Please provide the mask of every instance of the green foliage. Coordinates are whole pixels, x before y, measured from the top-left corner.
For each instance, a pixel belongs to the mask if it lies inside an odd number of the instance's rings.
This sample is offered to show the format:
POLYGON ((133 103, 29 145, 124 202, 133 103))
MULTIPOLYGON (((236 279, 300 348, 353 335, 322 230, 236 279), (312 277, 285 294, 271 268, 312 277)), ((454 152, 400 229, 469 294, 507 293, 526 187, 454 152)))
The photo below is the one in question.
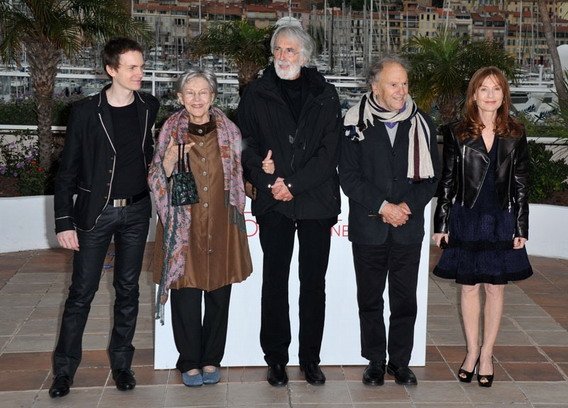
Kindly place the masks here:
POLYGON ((270 39, 273 28, 258 28, 244 20, 217 23, 210 26, 206 32, 194 38, 191 44, 191 54, 196 58, 211 54, 225 57, 236 66, 239 74, 239 85, 241 89, 249 82, 255 78, 261 68, 265 67, 268 63, 270 55, 270 39))
MULTIPOLYGON (((36 112, 36 102, 32 99, 25 99, 12 102, 0 102, 0 123, 10 125, 37 125, 38 123, 36 112)), ((66 98, 64 99, 55 99, 52 120, 54 126, 66 126, 71 108, 72 100, 66 98)))
POLYGON ((37 160, 33 160, 22 171, 18 180, 19 193, 24 196, 41 195, 46 194, 47 184, 49 177, 48 171, 40 166, 37 160))
POLYGON ((538 122, 533 121, 521 114, 516 117, 524 124, 527 135, 535 137, 548 137, 558 139, 568 139, 568 128, 566 124, 568 123, 561 115, 557 116, 552 116, 538 122))
POLYGON ((8 142, 2 140, 0 143, 0 174, 16 178, 20 177, 25 168, 33 161, 36 160, 38 152, 37 143, 37 138, 29 131, 16 131, 8 142))
POLYGON ((53 194, 53 183, 56 170, 55 165, 47 170, 38 163, 38 140, 36 135, 31 131, 26 130, 24 131, 15 131, 11 136, 4 136, 4 140, 10 138, 10 142, 0 141, 0 175, 15 179, 19 194, 24 196, 35 195, 53 194))
POLYGON ((529 151, 530 155, 529 170, 530 177, 529 192, 529 202, 538 203, 543 201, 551 196, 555 192, 568 190, 568 184, 566 181, 568 178, 568 164, 562 159, 556 160, 552 160, 553 152, 546 149, 546 145, 537 143, 533 141, 529 141, 529 151))
POLYGON ((0 26, 5 28, 2 32, 0 44, 0 58, 6 61, 19 59, 19 52, 23 47, 36 42, 61 51, 68 57, 72 57, 86 45, 92 45, 103 39, 120 35, 127 35, 144 39, 151 39, 149 28, 144 22, 134 20, 130 15, 130 8, 121 0, 107 0, 103 1, 95 0, 30 0, 24 1, 0 0, 0 26))
POLYGON ((456 119, 459 115, 469 80, 475 71, 482 67, 493 65, 501 69, 509 79, 515 79, 517 72, 515 58, 506 53, 500 44, 490 41, 478 41, 472 42, 467 39, 460 38, 450 33, 443 32, 434 37, 415 36, 404 46, 404 55, 409 60, 411 67, 409 75, 411 90, 414 99, 421 108, 428 112, 435 106, 439 109, 442 121, 448 122, 456 119))

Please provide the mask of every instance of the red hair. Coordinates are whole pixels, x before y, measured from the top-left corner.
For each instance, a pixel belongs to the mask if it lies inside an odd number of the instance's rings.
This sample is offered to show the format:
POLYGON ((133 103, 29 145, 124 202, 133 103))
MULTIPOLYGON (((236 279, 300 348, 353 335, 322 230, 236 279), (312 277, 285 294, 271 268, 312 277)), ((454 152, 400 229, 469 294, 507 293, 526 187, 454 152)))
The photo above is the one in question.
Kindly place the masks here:
POLYGON ((473 75, 469 82, 467 90, 462 122, 459 127, 458 137, 462 140, 469 138, 475 139, 481 137, 482 131, 485 127, 481 121, 476 101, 474 99, 474 95, 481 86, 486 78, 492 77, 496 83, 500 86, 503 92, 503 100, 502 105, 498 108, 494 126, 496 135, 503 137, 520 137, 523 133, 523 127, 517 120, 510 116, 509 112, 512 104, 508 80, 500 69, 494 66, 489 66, 478 69, 473 75))

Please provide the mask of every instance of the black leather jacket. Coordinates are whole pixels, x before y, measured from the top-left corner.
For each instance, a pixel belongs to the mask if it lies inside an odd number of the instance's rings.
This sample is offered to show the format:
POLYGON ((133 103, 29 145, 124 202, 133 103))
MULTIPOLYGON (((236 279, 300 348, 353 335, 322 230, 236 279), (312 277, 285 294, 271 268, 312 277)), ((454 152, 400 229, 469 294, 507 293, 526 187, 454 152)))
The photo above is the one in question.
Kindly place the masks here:
MULTIPOLYGON (((472 208, 476 201, 489 167, 489 161, 482 138, 460 141, 455 134, 456 123, 441 127, 444 142, 443 149, 443 164, 442 175, 438 188, 438 201, 434 217, 434 232, 439 233, 448 233, 450 209, 454 200, 472 208)), ((499 137, 495 179, 495 183, 498 201, 503 209, 509 208, 516 215, 515 237, 522 237, 528 239, 528 174, 529 158, 526 134, 518 138, 507 138, 499 137)))
MULTIPOLYGON (((73 104, 71 113, 67 127, 65 144, 60 161, 59 171, 55 183, 55 193, 54 200, 56 233, 76 229, 88 231, 94 228, 97 220, 109 202, 111 186, 116 164, 116 152, 113 144, 117 136, 113 132, 110 108, 106 96, 108 85, 98 94, 89 96, 73 104), (78 198, 72 200, 75 193, 78 198)), ((140 145, 135 147, 142 149, 146 165, 151 162, 153 151, 153 127, 160 103, 154 96, 141 92, 134 92, 140 126, 140 145)))

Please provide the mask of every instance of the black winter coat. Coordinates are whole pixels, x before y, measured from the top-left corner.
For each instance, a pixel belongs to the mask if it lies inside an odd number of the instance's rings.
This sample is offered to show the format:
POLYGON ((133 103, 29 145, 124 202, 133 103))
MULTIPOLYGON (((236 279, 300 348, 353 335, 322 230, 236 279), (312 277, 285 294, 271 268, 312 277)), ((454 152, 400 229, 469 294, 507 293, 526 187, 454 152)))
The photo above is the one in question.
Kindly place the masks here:
POLYGON ((245 177, 257 188, 257 197, 252 203, 252 212, 256 217, 270 211, 277 211, 292 219, 321 219, 337 216, 340 211, 340 197, 337 170, 341 124, 341 113, 338 95, 333 85, 327 83, 324 77, 313 68, 302 68, 301 73, 308 85, 307 96, 297 123, 290 108, 283 97, 273 65, 269 65, 262 77, 254 81, 246 87, 238 107, 237 122, 243 136, 243 146, 242 159, 245 177), (294 198, 289 202, 277 201, 272 196, 270 187, 278 177, 282 177, 294 198), (266 157, 268 150, 272 150, 272 156, 275 166, 275 174, 266 174, 262 169, 262 160, 266 157))
MULTIPOLYGON (((489 167, 489 159, 481 137, 476 139, 469 138, 461 142, 455 134, 457 123, 441 127, 444 140, 443 151, 443 167, 442 176, 438 190, 438 201, 434 219, 434 232, 439 233, 447 233, 451 206, 455 200, 472 209, 478 197, 489 167)), ((515 237, 522 237, 528 239, 528 215, 529 211, 528 196, 528 175, 529 157, 526 134, 518 138, 506 138, 497 136, 498 144, 495 183, 498 202, 503 210, 508 208, 514 212, 516 220, 515 237)))
MULTIPOLYGON (((54 199, 56 232, 75 229, 90 230, 94 228, 98 218, 109 202, 110 192, 115 167, 116 153, 113 143, 115 136, 113 132, 112 119, 106 96, 107 85, 99 94, 87 97, 73 104, 67 127, 65 143, 55 183, 55 194, 54 199), (74 194, 78 194, 74 204, 73 200, 74 194)), ((153 153, 153 143, 152 130, 159 107, 159 101, 150 94, 134 92, 141 132, 139 147, 144 154, 146 167, 150 163, 153 153)))

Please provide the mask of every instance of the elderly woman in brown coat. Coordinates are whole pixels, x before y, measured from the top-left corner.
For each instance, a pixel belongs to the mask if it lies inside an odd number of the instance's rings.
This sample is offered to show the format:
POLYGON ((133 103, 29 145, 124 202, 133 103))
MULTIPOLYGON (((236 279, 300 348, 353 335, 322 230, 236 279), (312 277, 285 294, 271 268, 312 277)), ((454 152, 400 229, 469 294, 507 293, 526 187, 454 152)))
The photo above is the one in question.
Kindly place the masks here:
POLYGON ((214 74, 205 70, 192 70, 181 75, 176 84, 177 95, 183 108, 168 119, 161 130, 149 174, 149 185, 155 200, 159 217, 153 263, 159 270, 154 279, 159 285, 157 316, 163 319, 163 305, 171 292, 172 325, 176 347, 180 355, 176 365, 182 374, 183 383, 188 386, 217 383, 220 379, 219 367, 223 356, 226 340, 231 284, 243 281, 250 275, 252 268, 243 214, 245 199, 241 162, 241 134, 237 127, 218 109, 211 106, 217 92, 217 82, 214 74), (172 206, 170 177, 176 172, 180 149, 184 157, 189 156, 189 165, 195 179, 199 201, 194 204, 172 206), (201 306, 203 297, 205 302, 205 312, 202 318, 201 306))

